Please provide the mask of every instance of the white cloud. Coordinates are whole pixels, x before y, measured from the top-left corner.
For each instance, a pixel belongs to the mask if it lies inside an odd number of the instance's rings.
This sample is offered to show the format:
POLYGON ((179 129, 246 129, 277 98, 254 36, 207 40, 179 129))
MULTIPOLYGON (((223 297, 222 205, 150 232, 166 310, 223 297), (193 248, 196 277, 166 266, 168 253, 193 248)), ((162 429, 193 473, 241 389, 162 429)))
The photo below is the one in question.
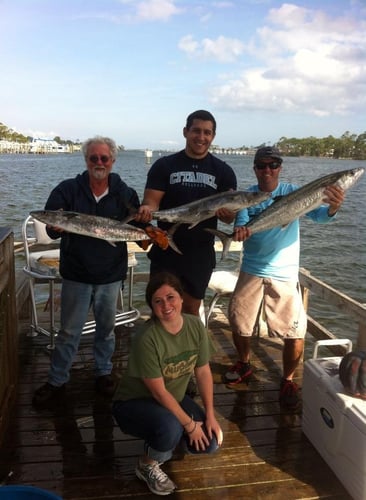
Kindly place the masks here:
POLYGON ((179 49, 180 49, 185 52, 189 55, 193 55, 198 51, 199 47, 199 45, 197 41, 195 41, 192 35, 187 35, 182 38, 181 39, 178 44, 179 49))
POLYGON ((179 14, 181 11, 175 4, 173 0, 146 0, 141 2, 137 3, 136 8, 136 13, 137 17, 141 20, 147 20, 151 21, 162 20, 167 20, 174 15, 179 14))
POLYGON ((258 29, 255 37, 246 45, 246 49, 257 59, 257 66, 244 71, 237 76, 211 89, 211 101, 221 108, 239 109, 255 109, 303 113, 318 116, 345 115, 366 107, 366 20, 346 17, 332 18, 323 12, 304 8, 289 4, 284 4, 279 8, 270 10, 268 20, 269 24, 258 29))
POLYGON ((219 36, 216 40, 205 38, 201 42, 196 41, 192 35, 187 35, 179 41, 178 46, 182 51, 187 53, 189 56, 201 59, 208 59, 223 63, 228 63, 233 62, 244 52, 244 45, 240 40, 236 39, 219 36))

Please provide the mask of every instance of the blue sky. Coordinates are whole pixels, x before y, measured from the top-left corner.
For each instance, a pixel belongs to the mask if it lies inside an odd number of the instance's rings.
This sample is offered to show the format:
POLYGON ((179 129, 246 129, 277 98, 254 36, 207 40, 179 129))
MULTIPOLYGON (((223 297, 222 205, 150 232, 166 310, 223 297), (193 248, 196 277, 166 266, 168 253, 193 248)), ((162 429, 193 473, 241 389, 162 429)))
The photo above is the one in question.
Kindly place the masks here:
POLYGON ((282 137, 340 136, 347 131, 357 134, 366 132, 366 0, 316 0, 285 2, 274 0, 240 0, 234 1, 196 0, 0 0, 0 122, 26 135, 84 140, 97 134, 108 135, 127 148, 145 148, 175 150, 184 146, 182 131, 187 115, 197 109, 208 109, 216 116, 218 127, 214 143, 226 147, 255 146, 264 142, 273 143, 282 137))

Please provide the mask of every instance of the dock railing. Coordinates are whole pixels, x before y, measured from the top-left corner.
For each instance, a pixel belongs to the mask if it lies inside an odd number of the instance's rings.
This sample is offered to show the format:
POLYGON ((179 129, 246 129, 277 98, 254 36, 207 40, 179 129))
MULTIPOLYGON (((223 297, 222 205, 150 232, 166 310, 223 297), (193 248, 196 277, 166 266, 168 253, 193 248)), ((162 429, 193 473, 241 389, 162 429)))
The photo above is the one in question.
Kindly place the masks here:
MULTIPOLYGON (((325 301, 336 310, 350 316, 357 325, 358 329, 356 333, 357 337, 356 348, 362 350, 366 350, 366 305, 355 300, 317 278, 313 277, 308 270, 301 268, 299 275, 300 284, 302 288, 306 311, 310 302, 310 293, 325 301)), ((336 336, 308 315, 308 331, 314 338, 318 340, 322 339, 335 338, 336 336)))

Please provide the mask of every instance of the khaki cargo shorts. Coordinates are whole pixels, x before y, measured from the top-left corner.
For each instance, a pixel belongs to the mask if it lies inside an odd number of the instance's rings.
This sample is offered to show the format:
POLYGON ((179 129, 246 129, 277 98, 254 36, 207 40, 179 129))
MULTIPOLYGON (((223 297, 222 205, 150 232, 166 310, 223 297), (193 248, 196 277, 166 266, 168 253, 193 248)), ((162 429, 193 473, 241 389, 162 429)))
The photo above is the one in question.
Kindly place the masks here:
POLYGON ((269 335, 289 339, 304 338, 307 326, 307 317, 303 305, 298 282, 292 281, 287 282, 259 277, 240 272, 237 283, 229 304, 229 320, 233 333, 243 336, 252 336, 256 329, 257 321, 263 306, 264 319, 268 326, 269 335))

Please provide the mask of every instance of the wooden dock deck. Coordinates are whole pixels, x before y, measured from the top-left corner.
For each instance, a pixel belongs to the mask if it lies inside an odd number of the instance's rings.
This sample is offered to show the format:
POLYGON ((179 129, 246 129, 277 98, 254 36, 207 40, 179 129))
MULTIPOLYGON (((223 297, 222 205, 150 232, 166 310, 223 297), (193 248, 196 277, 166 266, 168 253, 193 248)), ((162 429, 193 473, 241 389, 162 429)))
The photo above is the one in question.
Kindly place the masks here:
MULTIPOLYGON (((241 385, 231 390, 221 383, 221 376, 235 358, 226 316, 217 308, 210 322, 209 329, 217 349, 211 364, 214 376, 215 404, 217 415, 224 432, 223 447, 215 454, 210 456, 176 455, 163 467, 178 486, 178 490, 169 498, 186 499, 245 499, 272 500, 317 499, 351 499, 345 489, 302 432, 301 427, 301 408, 294 414, 279 409, 278 392, 282 351, 280 342, 267 338, 253 339, 252 363, 255 370, 249 385, 241 385)), ((35 389, 46 381, 49 362, 49 338, 43 335, 28 337, 29 326, 26 322, 20 329, 19 360, 19 387, 17 399, 0 453, 0 481, 4 484, 18 484, 31 485, 56 493, 66 500, 140 498, 156 498, 134 474, 135 463, 142 450, 142 441, 122 433, 113 419, 110 400, 98 396, 94 391, 93 378, 92 335, 84 335, 67 390, 67 397, 48 410, 36 411, 30 403, 35 389)), ((116 330, 116 349, 114 357, 114 373, 117 378, 126 365, 131 335, 144 319, 143 315, 133 327, 120 326, 116 330)), ((301 366, 295 376, 301 387, 302 371, 301 366)))

